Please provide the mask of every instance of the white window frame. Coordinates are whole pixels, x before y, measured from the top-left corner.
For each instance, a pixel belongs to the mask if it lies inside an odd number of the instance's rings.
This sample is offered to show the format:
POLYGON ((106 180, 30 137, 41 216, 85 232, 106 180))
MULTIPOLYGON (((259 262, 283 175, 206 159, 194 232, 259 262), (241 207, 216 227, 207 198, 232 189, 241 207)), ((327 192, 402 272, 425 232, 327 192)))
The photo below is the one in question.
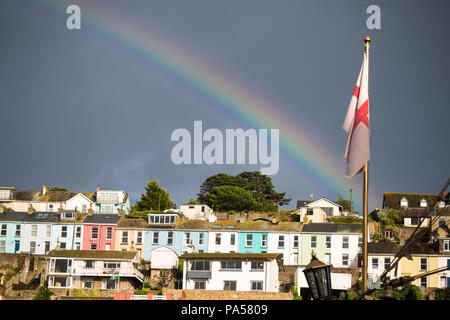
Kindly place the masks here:
POLYGON ((342 239, 342 249, 348 249, 349 247, 349 237, 347 236, 343 236, 342 239))
POLYGON ((17 237, 18 235, 20 238, 21 234, 21 226, 20 224, 16 224, 15 236, 17 237))
POLYGON ((98 239, 98 227, 93 227, 91 230, 91 239, 98 239), (94 235, 94 229, 95 231, 95 238, 94 235))
POLYGON ((137 231, 136 234, 136 245, 141 245, 143 241, 143 232, 141 231, 137 231))
POLYGON ((153 245, 157 244, 155 245, 159 244, 159 232, 155 231, 154 233, 153 231, 152 244, 155 244, 153 245))
POLYGON ((190 232, 184 232, 184 236, 183 241, 184 245, 189 245, 190 241, 190 232))
POLYGON ((113 229, 112 227, 107 227, 106 238, 107 240, 111 240, 112 239, 113 229))
POLYGON ((247 247, 252 247, 253 239, 253 235, 251 234, 246 234, 246 247, 249 248, 247 247))
POLYGON ((250 290, 253 291, 263 291, 264 289, 264 282, 261 280, 254 280, 250 281, 250 290), (260 285, 260 289, 255 289, 254 290, 253 285, 258 285, 258 284, 260 285))
POLYGON ((128 231, 122 231, 121 234, 121 240, 120 244, 128 244, 129 239, 128 235, 128 231))
POLYGON ((317 236, 311 236, 310 241, 310 245, 312 249, 316 249, 317 247, 317 236))
POLYGON ((279 235, 278 238, 278 248, 284 248, 285 244, 285 239, 284 235, 279 235))
POLYGON ((2 224, 1 227, 0 236, 7 236, 7 224, 2 224))
POLYGON ((37 227, 39 227, 35 224, 33 225, 31 225, 31 235, 32 237, 36 237, 37 235, 37 227))
POLYGON ((173 231, 169 231, 168 233, 167 244, 169 245, 173 245, 173 243, 174 237, 173 239, 174 234, 173 231))
POLYGON ((68 227, 66 226, 61 226, 61 238, 67 238, 68 231, 68 227))
POLYGON ((263 248, 267 248, 267 234, 262 234, 261 237, 261 247, 263 248))
POLYGON ((46 237, 49 238, 51 237, 52 231, 52 226, 50 225, 46 225, 46 237))

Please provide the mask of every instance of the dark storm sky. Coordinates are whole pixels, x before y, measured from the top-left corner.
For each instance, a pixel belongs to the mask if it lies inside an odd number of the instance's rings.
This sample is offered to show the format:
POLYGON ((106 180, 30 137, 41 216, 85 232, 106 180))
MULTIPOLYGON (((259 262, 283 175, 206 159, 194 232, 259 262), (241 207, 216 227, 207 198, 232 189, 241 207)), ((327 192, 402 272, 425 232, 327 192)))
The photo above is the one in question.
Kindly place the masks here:
MULTIPOLYGON (((83 19, 83 14, 108 20, 109 24, 130 22, 183 46, 206 63, 226 71, 228 78, 248 84, 249 90, 262 93, 276 103, 280 112, 308 126, 315 142, 342 160, 347 137, 341 127, 361 63, 364 35, 372 36, 370 81, 371 127, 370 197, 369 210, 381 206, 382 192, 438 193, 449 176, 449 77, 450 1, 312 1, 238 0, 98 1, 29 1, 5 0, 0 2, 0 87, 2 159, 0 169, 0 185, 30 190, 39 189, 45 184, 80 191, 93 191, 99 183, 103 188, 122 189, 131 193, 133 202, 144 189, 145 183, 155 177, 178 205, 194 198, 205 178, 220 171, 235 174, 245 170, 259 170, 257 165, 175 166, 170 160, 172 130, 179 128, 192 129, 194 120, 202 120, 206 127, 224 130, 232 124, 204 106, 205 102, 183 93, 176 84, 166 81, 127 51, 96 32, 95 24, 83 19), (82 30, 67 31, 65 8, 71 4, 79 4, 82 14, 82 30), (381 8, 381 30, 368 30, 366 8, 374 3, 381 8)), ((324 196, 334 200, 341 191, 319 183, 311 184, 297 174, 303 170, 314 178, 314 174, 299 163, 296 171, 281 160, 279 173, 272 177, 275 187, 294 200, 285 208, 294 208, 296 199, 307 199, 312 192, 316 198, 324 196)), ((361 196, 360 176, 344 187, 354 186, 356 198, 361 196)))

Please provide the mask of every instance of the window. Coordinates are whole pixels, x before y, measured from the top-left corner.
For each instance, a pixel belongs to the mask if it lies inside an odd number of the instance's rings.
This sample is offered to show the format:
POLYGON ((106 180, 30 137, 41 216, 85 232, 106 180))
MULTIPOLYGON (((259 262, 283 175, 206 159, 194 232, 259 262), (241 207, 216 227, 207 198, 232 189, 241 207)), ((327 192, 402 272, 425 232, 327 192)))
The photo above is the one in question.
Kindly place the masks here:
POLYGON ((427 269, 427 259, 425 258, 421 258, 420 261, 420 271, 426 271, 427 269))
POLYGON ((206 281, 204 280, 195 280, 194 283, 194 289, 199 290, 205 290, 206 286, 206 281))
POLYGON ((86 289, 93 289, 93 281, 91 280, 84 280, 83 283, 83 288, 86 289))
POLYGON ((93 239, 97 239, 98 235, 98 229, 97 227, 93 227, 91 231, 91 238, 93 239))
POLYGON ((111 290, 115 290, 118 289, 118 279, 112 280, 110 279, 112 278, 105 278, 107 279, 103 279, 103 289, 111 290))
POLYGON ((230 245, 235 245, 235 234, 231 234, 230 237, 230 245))
POLYGON ((191 261, 191 269, 189 270, 196 271, 210 271, 210 261, 206 260, 195 260, 191 261))
POLYGON ((313 215, 314 213, 313 209, 307 209, 307 215, 313 215))
POLYGON ((112 240, 112 227, 108 227, 107 230, 106 239, 110 240, 111 238, 112 240))
POLYGON ((224 281, 224 286, 223 290, 227 290, 236 291, 236 281, 224 281))
POLYGON ((64 219, 73 220, 74 218, 75 217, 73 212, 66 212, 62 213, 62 216, 64 219))
POLYGON ((97 250, 97 244, 91 244, 90 249, 93 250, 97 250))
POLYGON ((251 291, 262 291, 263 289, 263 281, 253 281, 249 282, 251 283, 251 291))
POLYGON ((81 250, 81 244, 77 242, 76 244, 75 242, 75 250, 81 250))
POLYGON ((76 229, 76 238, 81 238, 81 226, 77 226, 76 229))
POLYGON ((31 236, 36 237, 37 235, 37 225, 32 225, 31 228, 31 236))
POLYGON ((116 261, 105 261, 103 265, 104 268, 107 269, 119 269, 120 267, 120 262, 116 261))
POLYGON ((31 241, 30 244, 30 253, 33 253, 31 254, 35 253, 36 249, 36 243, 35 241, 31 241))
POLYGON ((427 287, 427 277, 421 277, 420 280, 420 286, 425 287, 427 287))
POLYGON ((407 207, 408 205, 408 200, 406 198, 402 198, 400 202, 400 206, 403 207, 407 207))
POLYGON ((420 202, 420 207, 427 207, 427 200, 426 199, 422 199, 420 202))
POLYGON ((378 258, 372 258, 372 269, 378 269, 378 258))
POLYGON ((205 206, 202 206, 201 208, 201 212, 205 212, 205 206))
POLYGON ((50 212, 53 211, 54 205, 53 204, 49 204, 49 210, 50 212))
MULTIPOLYGON (((247 234, 246 237, 246 247, 252 247, 252 234, 247 234)), ((261 246, 263 246, 262 243, 261 246)))
POLYGON ((410 224, 413 225, 418 225, 419 222, 418 217, 411 217, 410 220, 411 221, 410 224))
POLYGON ((263 271, 264 269, 264 263, 261 261, 252 261, 251 264, 251 270, 254 271, 263 271))
POLYGON ((184 244, 187 245, 190 243, 190 234, 189 232, 185 232, 184 235, 184 244))
POLYGON ((128 231, 123 231, 122 233, 121 240, 121 244, 128 244, 128 231))
POLYGON ((137 245, 141 245, 142 243, 142 231, 138 231, 137 233, 136 242, 137 245))
POLYGON ((21 225, 16 225, 15 236, 20 236, 21 234, 21 225))
POLYGON ((220 245, 221 243, 221 233, 217 233, 216 235, 215 242, 216 245, 220 245))
POLYGON ((71 278, 69 277, 51 277, 49 278, 50 282, 50 287, 61 288, 70 288, 71 286, 71 278))
POLYGON ((50 252, 50 242, 49 241, 45 241, 45 252, 46 254, 49 250, 50 252))
POLYGON ((118 193, 110 192, 102 192, 98 194, 97 195, 97 202, 102 203, 118 203, 119 201, 119 197, 118 193))
POLYGON ((5 240, 1 240, 0 243, 0 253, 4 253, 6 250, 6 242, 5 240))
POLYGON ((450 251, 450 240, 443 240, 443 250, 446 251, 450 251))
POLYGON ((204 243, 204 233, 199 233, 199 237, 198 242, 199 245, 203 245, 204 243))
POLYGON ((229 270, 228 269, 234 270, 238 270, 242 269, 242 261, 232 260, 224 260, 226 261, 221 261, 221 269, 229 270))
POLYGON ((344 266, 348 266, 349 262, 349 255, 347 254, 343 254, 342 257, 342 265, 344 266))
POLYGON ((51 237, 51 232, 52 226, 50 225, 46 225, 46 237, 51 237))
POLYGON ((278 248, 284 248, 284 235, 279 235, 278 244, 278 248))
POLYGON ((390 264, 390 258, 384 258, 384 269, 388 269, 390 264))
POLYGON ((363 241, 362 237, 358 237, 358 248, 362 248, 362 239, 363 241))
POLYGON ((169 231, 168 234, 167 244, 172 245, 173 243, 173 232, 171 231, 169 231))
POLYGON ((153 232, 153 240, 152 244, 158 244, 159 240, 159 232, 153 232))
POLYGON ((66 238, 67 236, 67 226, 62 226, 61 231, 61 238, 66 238))
POLYGON ((311 248, 317 248, 317 236, 311 236, 311 248))
POLYGON ((345 236, 343 237, 342 248, 347 249, 349 248, 349 244, 348 240, 349 242, 348 236, 345 236))
POLYGON ((87 206, 88 205, 84 204, 82 206, 82 213, 86 213, 87 211, 87 206))
POLYGON ((114 213, 114 205, 106 205, 102 204, 101 207, 100 212, 103 213, 114 213))
POLYGON ((299 237, 298 235, 294 235, 293 246, 293 248, 299 248, 299 237))
POLYGON ((331 236, 326 236, 326 240, 325 242, 326 248, 331 248, 331 236))
POLYGON ((65 250, 66 248, 66 243, 65 242, 61 242, 60 245, 60 249, 65 250))
POLYGON ((6 224, 2 224, 1 227, 0 235, 2 236, 6 236, 7 234, 7 226, 6 224))
POLYGON ((10 198, 10 190, 0 190, 0 199, 5 200, 9 200, 10 198))
POLYGON ((265 234, 264 233, 261 237, 261 247, 263 248, 267 247, 267 235, 265 234))

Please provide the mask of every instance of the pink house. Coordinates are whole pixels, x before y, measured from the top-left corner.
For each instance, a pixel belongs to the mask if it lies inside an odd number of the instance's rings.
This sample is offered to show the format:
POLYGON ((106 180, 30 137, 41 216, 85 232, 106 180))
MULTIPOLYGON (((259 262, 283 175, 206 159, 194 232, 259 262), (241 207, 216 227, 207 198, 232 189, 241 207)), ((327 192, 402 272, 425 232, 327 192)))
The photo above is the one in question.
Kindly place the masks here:
POLYGON ((82 250, 115 250, 115 246, 116 228, 118 223, 122 217, 116 214, 93 214, 87 215, 83 222, 83 243, 82 250))

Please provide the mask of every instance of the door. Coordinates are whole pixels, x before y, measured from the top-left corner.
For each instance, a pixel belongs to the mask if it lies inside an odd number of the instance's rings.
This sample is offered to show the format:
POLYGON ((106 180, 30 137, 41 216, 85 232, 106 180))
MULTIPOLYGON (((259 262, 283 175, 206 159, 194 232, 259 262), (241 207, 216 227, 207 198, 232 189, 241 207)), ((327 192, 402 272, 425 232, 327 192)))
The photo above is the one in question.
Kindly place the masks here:
POLYGON ((45 243, 45 253, 48 253, 50 250, 50 243, 51 242, 47 241, 45 243))
POLYGON ((16 239, 15 244, 15 252, 14 250, 15 253, 19 251, 20 245, 20 241, 17 241, 16 239))

